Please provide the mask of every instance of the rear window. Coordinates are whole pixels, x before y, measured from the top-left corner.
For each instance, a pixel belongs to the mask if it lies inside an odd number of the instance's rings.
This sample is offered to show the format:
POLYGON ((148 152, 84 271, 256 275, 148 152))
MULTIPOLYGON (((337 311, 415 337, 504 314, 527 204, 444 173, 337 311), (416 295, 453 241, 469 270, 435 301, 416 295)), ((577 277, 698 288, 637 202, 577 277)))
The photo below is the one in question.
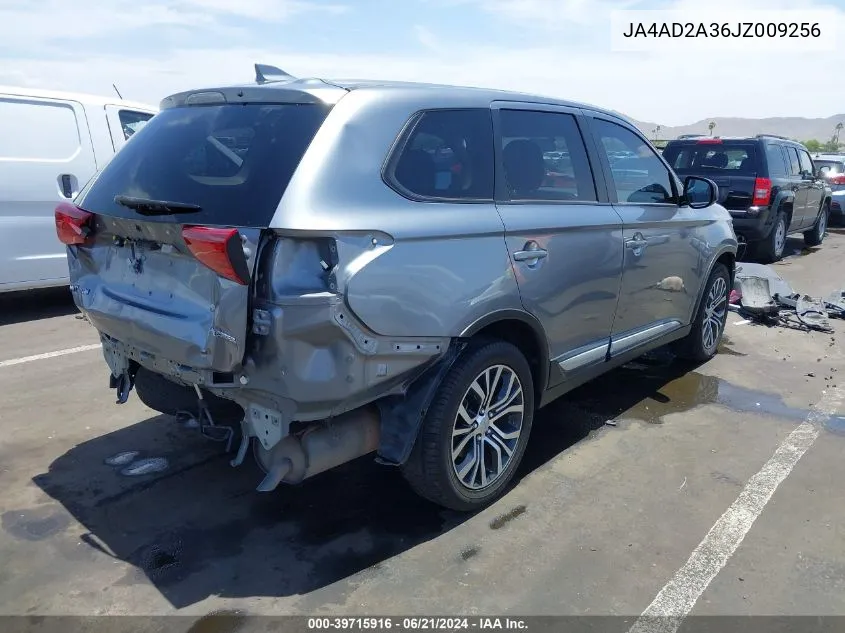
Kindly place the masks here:
POLYGON ((270 221, 286 187, 311 141, 328 113, 328 106, 309 104, 264 104, 228 105, 168 108, 152 118, 133 135, 133 140, 118 153, 82 194, 78 203, 88 211, 109 216, 154 221, 175 221, 219 225, 266 227, 270 221), (115 196, 184 203, 201 206, 200 212, 174 216, 142 216, 137 211, 115 203, 115 196))
POLYGON ((663 152, 663 156, 678 174, 701 173, 732 175, 755 175, 758 169, 757 164, 757 146, 751 143, 742 144, 721 142, 723 143, 699 143, 669 144, 663 152))
POLYGON ((845 173, 845 164, 842 162, 817 159, 813 161, 818 173, 821 173, 823 169, 828 175, 836 175, 845 173))

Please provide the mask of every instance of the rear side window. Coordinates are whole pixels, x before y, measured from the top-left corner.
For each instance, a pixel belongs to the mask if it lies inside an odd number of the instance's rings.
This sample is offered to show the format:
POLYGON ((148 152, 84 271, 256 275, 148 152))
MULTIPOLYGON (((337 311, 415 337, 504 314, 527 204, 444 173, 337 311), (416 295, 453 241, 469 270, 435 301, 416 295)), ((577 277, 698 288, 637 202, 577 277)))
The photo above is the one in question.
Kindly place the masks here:
POLYGON ((92 182, 80 198, 80 205, 88 211, 111 216, 138 219, 185 222, 214 225, 266 227, 303 155, 328 113, 327 106, 309 104, 249 104, 182 107, 165 110, 150 119, 92 182), (200 212, 174 216, 141 216, 137 211, 115 203, 115 195, 200 205, 200 212))
POLYGON ((800 163, 797 152, 794 147, 784 147, 790 164, 790 174, 794 176, 800 175, 801 171, 800 163))
POLYGON ((780 146, 771 144, 765 144, 769 175, 776 177, 782 177, 787 175, 787 169, 780 146))
POLYGON ((0 159, 14 159, 52 161, 66 161, 74 158, 80 147, 80 137, 76 115, 71 105, 57 102, 27 101, 0 97, 0 159))
POLYGON ((143 127, 152 117, 153 115, 149 113, 145 113, 127 110, 120 110, 118 115, 121 125, 122 131, 126 140, 127 140, 143 127))
POLYGON ((486 109, 434 110, 421 113, 394 162, 387 179, 390 184, 402 194, 414 198, 434 200, 493 201, 494 162, 492 120, 490 110, 486 109))
POLYGON ((502 110, 500 114, 502 140, 502 164, 509 198, 513 200, 596 201, 596 189, 583 141, 574 117, 566 113, 520 110, 502 110))
POLYGON ((688 174, 694 172, 705 172, 714 175, 741 175, 754 176, 757 171, 757 147, 753 144, 741 144, 713 143, 708 142, 692 144, 675 145, 668 148, 663 154, 678 174, 688 174))

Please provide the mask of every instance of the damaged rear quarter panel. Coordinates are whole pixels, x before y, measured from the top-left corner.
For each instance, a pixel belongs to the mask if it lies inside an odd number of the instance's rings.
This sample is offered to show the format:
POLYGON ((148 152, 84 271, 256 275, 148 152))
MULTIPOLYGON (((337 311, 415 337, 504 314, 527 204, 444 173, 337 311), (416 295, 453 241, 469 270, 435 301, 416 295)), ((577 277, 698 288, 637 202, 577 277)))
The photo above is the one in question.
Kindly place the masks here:
MULTIPOLYGON (((340 272, 338 283, 346 303, 363 324, 378 335, 400 337, 456 337, 480 318, 496 310, 523 309, 503 237, 504 227, 493 203, 414 202, 403 198, 382 180, 381 172, 394 144, 408 121, 420 110, 439 108, 489 108, 489 100, 470 92, 443 94, 432 100, 431 90, 411 88, 388 91, 357 89, 339 101, 316 136, 289 185, 270 226, 277 229, 340 235, 347 233, 387 237, 388 246, 340 272)), ((345 249, 345 239, 338 237, 338 251, 345 249)))

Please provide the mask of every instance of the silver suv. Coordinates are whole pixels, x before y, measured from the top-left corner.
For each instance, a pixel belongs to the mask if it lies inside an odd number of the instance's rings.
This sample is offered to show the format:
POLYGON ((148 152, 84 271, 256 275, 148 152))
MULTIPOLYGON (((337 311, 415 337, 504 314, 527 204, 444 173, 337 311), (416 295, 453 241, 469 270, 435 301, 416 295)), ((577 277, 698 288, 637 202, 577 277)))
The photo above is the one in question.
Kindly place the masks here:
POLYGON ((490 90, 384 82, 333 82, 292 77, 257 66, 257 84, 190 91, 165 98, 161 110, 76 198, 56 209, 57 234, 67 246, 74 301, 99 332, 118 402, 125 402, 133 386, 147 406, 169 415, 188 410, 206 436, 241 440, 232 464, 240 465, 250 444, 266 476, 257 489, 267 492, 375 451, 380 463, 401 467, 412 487, 424 497, 456 510, 473 510, 490 503, 506 490, 525 450, 535 410, 594 377, 659 346, 672 343, 679 355, 702 361, 716 353, 725 324, 737 244, 728 213, 715 202, 715 184, 703 178, 679 179, 632 123, 609 111, 553 99, 490 90))

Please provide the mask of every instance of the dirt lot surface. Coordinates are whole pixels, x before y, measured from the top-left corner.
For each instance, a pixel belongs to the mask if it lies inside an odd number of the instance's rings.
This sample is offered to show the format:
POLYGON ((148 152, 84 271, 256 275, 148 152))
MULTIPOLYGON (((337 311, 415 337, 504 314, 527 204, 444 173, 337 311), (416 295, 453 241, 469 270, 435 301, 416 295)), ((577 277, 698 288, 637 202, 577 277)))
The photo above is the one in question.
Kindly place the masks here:
MULTIPOLYGON (((94 333, 63 292, 0 298, 0 615, 203 614, 224 609, 253 614, 591 614, 636 616, 642 613, 845 615, 845 420, 844 321, 836 321, 833 335, 745 324, 732 312, 722 353, 704 366, 691 367, 656 359, 621 368, 540 412, 517 485, 495 506, 474 516, 445 512, 414 497, 398 472, 363 459, 293 487, 262 495, 253 491, 261 476, 251 461, 232 470, 220 446, 145 408, 135 397, 117 407, 94 333), (127 477, 105 460, 127 450, 168 461, 164 472, 127 477)), ((821 249, 802 250, 802 240, 789 240, 790 255, 775 267, 799 291, 819 296, 845 286, 845 231, 833 229, 821 249)))

